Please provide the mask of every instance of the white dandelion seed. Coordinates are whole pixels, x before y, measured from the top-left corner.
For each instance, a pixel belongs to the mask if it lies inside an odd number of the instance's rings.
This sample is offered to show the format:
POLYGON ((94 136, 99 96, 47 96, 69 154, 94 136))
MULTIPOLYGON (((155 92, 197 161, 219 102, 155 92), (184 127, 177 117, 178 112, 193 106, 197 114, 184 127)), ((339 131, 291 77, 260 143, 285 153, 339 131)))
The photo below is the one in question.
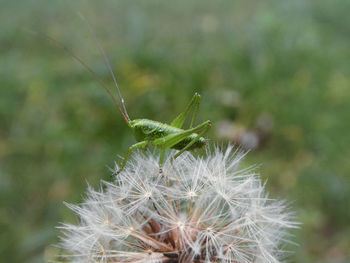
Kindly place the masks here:
POLYGON ((197 158, 187 152, 171 162, 171 158, 175 152, 171 153, 163 168, 163 173, 159 174, 157 159, 153 154, 135 154, 133 160, 129 161, 124 170, 118 175, 113 183, 103 182, 103 190, 95 191, 89 187, 86 200, 81 206, 68 205, 78 216, 81 222, 77 225, 63 224, 61 228, 63 233, 61 245, 67 253, 66 257, 73 262, 92 262, 187 263, 217 263, 282 262, 285 253, 280 246, 287 241, 287 229, 299 227, 293 220, 293 214, 288 211, 284 202, 270 199, 264 191, 265 186, 252 167, 240 170, 239 165, 245 154, 229 146, 225 152, 217 148, 213 151, 207 151, 207 157, 197 158))

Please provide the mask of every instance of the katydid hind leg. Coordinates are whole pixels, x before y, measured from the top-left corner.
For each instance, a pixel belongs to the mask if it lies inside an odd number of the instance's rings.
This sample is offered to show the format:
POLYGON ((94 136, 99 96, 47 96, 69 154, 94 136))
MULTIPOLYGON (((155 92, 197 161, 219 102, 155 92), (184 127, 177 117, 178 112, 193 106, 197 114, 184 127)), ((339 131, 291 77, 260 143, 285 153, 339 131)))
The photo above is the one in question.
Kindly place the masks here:
POLYGON ((159 173, 162 174, 163 172, 162 168, 163 168, 164 161, 165 157, 165 149, 162 149, 161 152, 159 162, 159 173))
POLYGON ((194 104, 194 107, 192 117, 190 124, 190 127, 188 128, 192 128, 194 124, 194 122, 197 116, 198 111, 200 104, 200 100, 201 98, 199 94, 197 93, 195 93, 196 100, 194 104))
POLYGON ((205 122, 205 124, 206 124, 201 132, 199 132, 197 136, 192 140, 181 150, 174 155, 174 159, 175 159, 179 156, 184 152, 187 150, 203 136, 211 127, 211 122, 205 122))
POLYGON ((148 141, 142 141, 137 143, 136 143, 129 147, 129 148, 126 155, 125 156, 121 165, 119 169, 116 174, 117 175, 123 170, 127 162, 128 161, 133 150, 143 148, 148 144, 148 141))
POLYGON ((192 128, 197 114, 200 103, 200 95, 197 93, 195 93, 190 102, 186 108, 185 111, 181 113, 172 121, 170 125, 181 129, 186 119, 189 115, 193 107, 193 109, 192 118, 190 124, 190 128, 192 128))
POLYGON ((153 145, 154 145, 163 149, 169 149, 183 140, 193 133, 201 132, 204 128, 205 131, 209 125, 209 127, 211 126, 211 122, 210 121, 206 121, 193 128, 177 133, 170 134, 164 137, 157 139, 153 141, 153 145))

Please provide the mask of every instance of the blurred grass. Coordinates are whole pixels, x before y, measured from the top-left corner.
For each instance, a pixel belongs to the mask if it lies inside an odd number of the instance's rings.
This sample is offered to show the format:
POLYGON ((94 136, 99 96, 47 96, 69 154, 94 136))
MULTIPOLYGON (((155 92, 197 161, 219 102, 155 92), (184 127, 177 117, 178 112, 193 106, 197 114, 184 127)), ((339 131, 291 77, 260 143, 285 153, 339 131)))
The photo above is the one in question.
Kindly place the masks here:
POLYGON ((292 206, 303 225, 294 239, 299 245, 286 248, 296 252, 289 257, 289 262, 349 262, 350 238, 350 185, 349 181, 350 165, 349 107, 350 93, 350 55, 349 42, 350 34, 349 0, 244 1, 178 1, 174 2, 150 1, 11 1, 2 0, 0 4, 0 235, 0 258, 10 262, 42 262, 52 259, 57 250, 51 245, 57 243, 58 231, 54 228, 59 222, 75 220, 73 214, 61 202, 79 202, 86 188, 86 181, 97 187, 100 179, 110 179, 107 167, 112 165, 118 154, 123 155, 134 141, 129 131, 110 100, 89 74, 69 56, 46 41, 26 33, 23 28, 46 33, 63 42, 72 49, 112 87, 111 79, 96 46, 76 14, 80 10, 93 25, 112 62, 125 98, 131 117, 143 117, 168 122, 183 108, 196 90, 203 95, 198 121, 212 119, 216 125, 208 136, 213 141, 226 141, 220 135, 221 123, 228 123, 245 131, 256 131, 261 116, 267 116, 273 125, 257 148, 248 155, 247 162, 262 164, 260 171, 272 196, 294 201, 292 206))

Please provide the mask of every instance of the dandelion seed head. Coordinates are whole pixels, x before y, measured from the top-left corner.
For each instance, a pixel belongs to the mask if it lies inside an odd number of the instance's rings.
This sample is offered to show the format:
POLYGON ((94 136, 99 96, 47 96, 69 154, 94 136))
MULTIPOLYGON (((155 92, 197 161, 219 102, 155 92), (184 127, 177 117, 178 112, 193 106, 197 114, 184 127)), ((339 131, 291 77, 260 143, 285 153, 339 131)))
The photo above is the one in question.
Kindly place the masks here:
POLYGON ((163 168, 163 173, 159 174, 158 156, 149 153, 145 154, 137 153, 120 174, 116 176, 114 182, 103 182, 100 190, 96 191, 89 187, 85 201, 80 205, 66 205, 78 215, 80 222, 76 225, 64 224, 60 227, 62 231, 62 246, 71 262, 114 262, 185 263, 214 263, 281 262, 285 254, 281 246, 288 236, 288 229, 298 227, 297 223, 293 221, 293 214, 289 212, 284 202, 269 198, 264 190, 265 186, 252 167, 243 169, 239 166, 245 153, 230 147, 223 151, 216 147, 213 151, 207 150, 207 157, 194 157, 191 153, 186 152, 173 161, 172 157, 176 152, 171 152, 163 168))

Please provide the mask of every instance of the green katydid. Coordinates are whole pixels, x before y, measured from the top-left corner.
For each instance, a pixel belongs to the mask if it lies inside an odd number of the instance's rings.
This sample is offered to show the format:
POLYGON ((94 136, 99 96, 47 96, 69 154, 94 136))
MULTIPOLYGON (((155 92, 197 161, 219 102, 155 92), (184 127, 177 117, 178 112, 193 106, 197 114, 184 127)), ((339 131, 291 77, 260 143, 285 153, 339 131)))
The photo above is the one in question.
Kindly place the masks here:
POLYGON ((180 150, 174 156, 174 160, 185 151, 203 147, 207 141, 202 136, 208 131, 211 126, 211 121, 206 121, 194 127, 193 126, 200 102, 200 95, 196 92, 186 109, 173 120, 170 125, 156 121, 145 119, 126 120, 133 133, 135 138, 138 142, 130 147, 122 163, 118 173, 124 168, 129 158, 132 151, 139 148, 144 148, 150 143, 161 149, 161 153, 159 163, 161 169, 164 159, 165 149, 175 149, 180 150), (192 117, 189 129, 182 129, 184 122, 189 115, 192 109, 193 109, 192 117))
POLYGON ((115 175, 119 174, 124 168, 133 150, 144 148, 151 143, 162 151, 161 152, 159 162, 160 172, 164 161, 165 153, 166 149, 173 149, 180 150, 173 157, 174 159, 181 155, 183 152, 203 147, 206 143, 206 139, 202 136, 211 128, 211 121, 206 121, 196 126, 193 126, 198 110, 200 102, 200 95, 196 92, 185 110, 181 113, 169 124, 162 123, 157 121, 146 119, 130 119, 126 109, 124 100, 122 96, 114 73, 111 67, 109 60, 89 23, 81 16, 87 25, 88 28, 103 56, 106 65, 113 79, 120 100, 120 104, 97 74, 84 62, 69 49, 58 41, 46 35, 44 37, 66 51, 86 69, 99 83, 111 98, 122 115, 127 124, 130 128, 137 142, 131 146, 129 148, 118 170, 115 175), (184 122, 190 115, 192 111, 192 118, 188 129, 183 129, 184 122))

